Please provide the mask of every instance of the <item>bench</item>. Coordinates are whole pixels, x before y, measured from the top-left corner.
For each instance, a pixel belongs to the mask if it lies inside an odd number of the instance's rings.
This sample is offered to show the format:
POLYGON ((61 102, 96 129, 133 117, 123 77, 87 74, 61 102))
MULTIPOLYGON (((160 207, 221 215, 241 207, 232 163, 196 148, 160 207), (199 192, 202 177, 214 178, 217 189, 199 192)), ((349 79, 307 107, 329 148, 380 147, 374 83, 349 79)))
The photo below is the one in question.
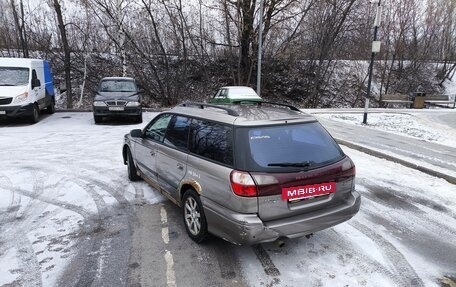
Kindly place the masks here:
POLYGON ((381 102, 386 104, 385 108, 389 106, 389 104, 403 104, 410 108, 413 103, 414 102, 410 99, 409 95, 398 93, 393 93, 391 94, 387 94, 383 95, 381 102))
POLYGON ((449 95, 430 94, 425 96, 425 98, 424 103, 428 106, 434 105, 435 106, 443 106, 448 107, 450 104, 454 110, 456 103, 456 94, 450 95, 449 95))

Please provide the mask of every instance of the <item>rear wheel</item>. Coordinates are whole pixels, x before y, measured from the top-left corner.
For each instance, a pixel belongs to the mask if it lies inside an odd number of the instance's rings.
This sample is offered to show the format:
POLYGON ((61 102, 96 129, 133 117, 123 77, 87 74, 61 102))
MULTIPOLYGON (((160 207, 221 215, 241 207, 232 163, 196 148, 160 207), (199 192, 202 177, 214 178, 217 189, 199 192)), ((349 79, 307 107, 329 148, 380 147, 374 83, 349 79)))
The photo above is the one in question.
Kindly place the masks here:
POLYGON ((138 177, 138 173, 133 160, 130 149, 127 149, 127 166, 128 178, 132 181, 137 181, 141 179, 139 175, 138 177))
POLYGON ((186 230, 190 238, 197 243, 200 243, 207 239, 208 233, 207 228, 207 224, 205 216, 199 196, 194 190, 190 189, 184 193, 183 200, 183 216, 186 230))
POLYGON ((38 106, 35 103, 32 108, 32 113, 30 117, 31 124, 32 123, 37 123, 39 120, 39 115, 40 115, 38 106))
POLYGON ((53 100, 51 100, 51 103, 47 106, 46 111, 49 114, 53 114, 55 111, 55 104, 53 100))

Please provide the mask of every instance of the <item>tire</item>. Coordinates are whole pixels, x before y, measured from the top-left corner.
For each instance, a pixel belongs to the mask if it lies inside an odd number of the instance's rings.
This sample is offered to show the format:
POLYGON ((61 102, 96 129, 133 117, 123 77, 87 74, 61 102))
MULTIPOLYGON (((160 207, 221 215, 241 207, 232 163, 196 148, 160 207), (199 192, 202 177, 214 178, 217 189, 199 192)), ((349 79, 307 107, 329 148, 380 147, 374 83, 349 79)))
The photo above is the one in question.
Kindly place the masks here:
POLYGON ((38 106, 35 104, 34 103, 32 110, 32 115, 30 117, 30 122, 33 123, 37 123, 39 120, 40 112, 38 106))
POLYGON ((207 223, 200 199, 198 194, 194 190, 190 189, 185 192, 183 198, 183 204, 182 206, 183 210, 183 214, 184 224, 187 232, 190 238, 197 243, 201 243, 207 239, 208 235, 207 227, 207 223))
POLYGON ((94 115, 94 120, 95 124, 98 124, 102 122, 102 116, 98 116, 94 115))
POLYGON ((54 114, 55 112, 55 105, 54 101, 51 101, 50 105, 47 106, 46 111, 49 114, 54 114))
POLYGON ((141 178, 138 174, 136 167, 135 167, 133 159, 131 154, 130 149, 127 149, 127 169, 128 177, 130 180, 131 181, 139 181, 141 178))

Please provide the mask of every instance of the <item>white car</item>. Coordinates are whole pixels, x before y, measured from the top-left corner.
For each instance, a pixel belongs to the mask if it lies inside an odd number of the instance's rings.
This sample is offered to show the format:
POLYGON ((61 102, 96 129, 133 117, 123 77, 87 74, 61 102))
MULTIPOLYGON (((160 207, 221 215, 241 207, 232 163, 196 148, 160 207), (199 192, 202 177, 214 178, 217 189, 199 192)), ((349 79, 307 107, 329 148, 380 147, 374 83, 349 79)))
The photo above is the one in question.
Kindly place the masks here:
POLYGON ((209 98, 209 103, 233 103, 245 101, 262 101, 262 99, 252 88, 244 86, 226 86, 219 89, 217 93, 210 99, 209 98))

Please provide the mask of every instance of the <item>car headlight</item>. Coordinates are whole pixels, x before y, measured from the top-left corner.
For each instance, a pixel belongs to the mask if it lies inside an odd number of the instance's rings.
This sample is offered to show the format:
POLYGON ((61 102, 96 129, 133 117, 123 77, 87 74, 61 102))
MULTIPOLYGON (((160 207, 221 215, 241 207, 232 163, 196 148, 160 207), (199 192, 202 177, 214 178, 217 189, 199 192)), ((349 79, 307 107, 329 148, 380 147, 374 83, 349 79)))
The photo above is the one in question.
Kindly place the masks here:
POLYGON ((93 104, 93 106, 100 107, 106 106, 105 102, 101 101, 94 101, 93 104))
POLYGON ((125 105, 131 107, 136 107, 140 106, 140 102, 136 102, 130 101, 132 102, 129 102, 125 105))
POLYGON ((23 102, 26 100, 27 100, 28 94, 29 93, 25 92, 15 97, 14 102, 14 103, 18 103, 23 102))

